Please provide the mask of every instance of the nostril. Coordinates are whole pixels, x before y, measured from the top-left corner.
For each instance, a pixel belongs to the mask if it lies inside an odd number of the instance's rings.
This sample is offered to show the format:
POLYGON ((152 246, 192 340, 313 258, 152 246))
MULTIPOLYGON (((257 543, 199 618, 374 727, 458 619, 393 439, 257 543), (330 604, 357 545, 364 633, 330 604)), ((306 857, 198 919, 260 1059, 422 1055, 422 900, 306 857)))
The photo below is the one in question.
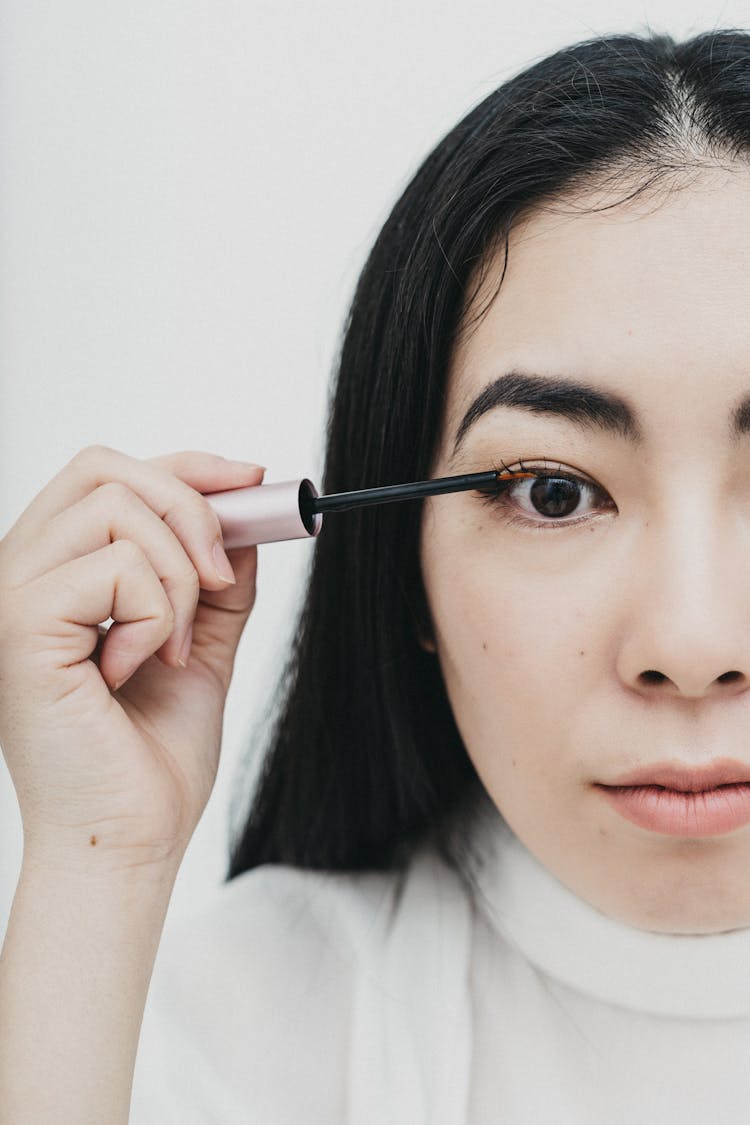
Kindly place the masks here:
MULTIPOLYGON (((657 670, 646 670, 640 674, 639 679, 644 684, 660 684, 669 678, 665 675, 657 670)), ((745 678, 744 674, 737 670, 731 670, 716 677, 716 682, 723 684, 732 684, 743 681, 745 678)))

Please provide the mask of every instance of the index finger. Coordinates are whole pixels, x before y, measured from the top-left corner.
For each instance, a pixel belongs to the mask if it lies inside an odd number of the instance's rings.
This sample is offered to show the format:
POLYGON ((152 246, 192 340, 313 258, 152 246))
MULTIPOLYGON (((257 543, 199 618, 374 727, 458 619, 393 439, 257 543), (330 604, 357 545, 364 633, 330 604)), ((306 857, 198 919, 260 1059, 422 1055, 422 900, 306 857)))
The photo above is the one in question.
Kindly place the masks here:
POLYGON ((120 481, 141 497, 172 529, 183 542, 196 541, 196 525, 203 529, 202 538, 210 539, 209 552, 215 537, 221 537, 221 524, 208 501, 201 500, 197 493, 208 493, 261 482, 263 467, 231 461, 205 451, 183 451, 148 459, 139 459, 103 445, 94 445, 82 449, 45 486, 30 503, 5 537, 4 547, 11 551, 17 539, 42 534, 54 517, 107 481, 120 481))

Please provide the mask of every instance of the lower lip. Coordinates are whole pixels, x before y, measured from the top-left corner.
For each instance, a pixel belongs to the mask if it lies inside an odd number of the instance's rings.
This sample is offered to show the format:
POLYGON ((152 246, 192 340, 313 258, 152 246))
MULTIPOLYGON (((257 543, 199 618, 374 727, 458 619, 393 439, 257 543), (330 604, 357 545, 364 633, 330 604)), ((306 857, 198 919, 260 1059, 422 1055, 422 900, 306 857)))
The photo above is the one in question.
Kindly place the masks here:
POLYGON ((618 812, 626 819, 643 828, 671 836, 692 837, 705 837, 730 832, 750 823, 750 783, 737 783, 695 793, 662 788, 654 785, 619 787, 597 786, 618 812))

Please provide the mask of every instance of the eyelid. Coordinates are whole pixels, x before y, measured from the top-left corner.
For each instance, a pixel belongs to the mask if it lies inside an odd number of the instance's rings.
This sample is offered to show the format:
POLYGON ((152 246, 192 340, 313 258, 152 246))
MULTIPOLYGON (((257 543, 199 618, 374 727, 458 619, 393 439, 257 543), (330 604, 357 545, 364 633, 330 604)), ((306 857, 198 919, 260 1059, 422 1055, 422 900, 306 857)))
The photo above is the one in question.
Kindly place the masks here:
POLYGON ((484 503, 494 508, 506 523, 519 525, 530 530, 540 530, 571 527, 584 522, 588 522, 603 514, 595 512, 572 518, 565 517, 557 518, 552 517, 535 519, 532 515, 513 505, 509 495, 513 483, 531 478, 560 478, 572 480, 611 500, 611 508, 617 509, 607 490, 587 474, 558 462, 553 463, 545 459, 543 464, 531 464, 525 460, 515 462, 509 467, 504 462, 493 467, 498 474, 498 482, 476 490, 484 503), (508 487, 499 487, 504 481, 508 487))
POLYGON ((501 459, 493 465, 494 470, 502 475, 506 474, 526 473, 534 476, 558 474, 572 476, 582 479, 586 482, 599 487, 598 482, 584 471, 569 463, 543 457, 519 458, 507 464, 501 459))

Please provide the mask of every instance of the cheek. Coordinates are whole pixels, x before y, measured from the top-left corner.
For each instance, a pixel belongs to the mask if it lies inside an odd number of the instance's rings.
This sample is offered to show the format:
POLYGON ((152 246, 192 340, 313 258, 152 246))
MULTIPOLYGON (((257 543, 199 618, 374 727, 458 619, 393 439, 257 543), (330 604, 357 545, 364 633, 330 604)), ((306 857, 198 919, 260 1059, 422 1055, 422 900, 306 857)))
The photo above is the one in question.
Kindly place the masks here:
POLYGON ((585 600, 582 585, 571 583, 569 575, 519 575, 482 559, 445 571, 432 589, 433 618, 441 667, 449 699, 464 743, 475 764, 497 758, 499 749, 517 748, 527 766, 533 761, 540 770, 546 758, 559 761, 560 739, 575 728, 575 715, 582 702, 581 691, 597 664, 592 658, 602 647, 601 618, 585 600))

